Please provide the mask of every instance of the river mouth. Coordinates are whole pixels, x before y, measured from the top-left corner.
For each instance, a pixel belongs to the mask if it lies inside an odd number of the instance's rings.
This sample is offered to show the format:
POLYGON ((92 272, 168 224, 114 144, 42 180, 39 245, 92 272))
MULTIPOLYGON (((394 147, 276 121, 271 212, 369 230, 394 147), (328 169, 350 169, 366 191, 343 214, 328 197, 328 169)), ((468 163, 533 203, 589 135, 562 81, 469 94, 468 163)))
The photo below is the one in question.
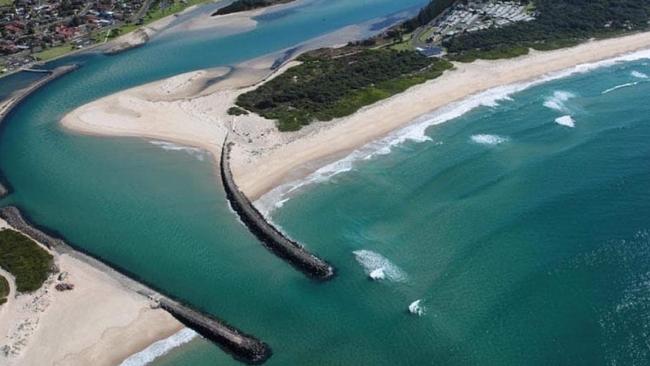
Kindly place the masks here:
MULTIPOLYGON (((102 259, 123 266, 200 309, 219 316, 268 342, 275 352, 268 365, 339 364, 393 365, 398 364, 495 365, 599 364, 647 364, 648 263, 650 259, 649 128, 648 83, 629 84, 650 73, 649 59, 636 59, 560 79, 481 104, 450 122, 418 131, 418 138, 391 146, 390 152, 357 161, 344 173, 333 176, 293 196, 269 216, 279 228, 337 265, 337 278, 316 284, 268 252, 237 220, 223 194, 214 156, 141 138, 105 138, 73 135, 59 129, 57 122, 68 110, 98 97, 179 70, 165 63, 142 79, 125 80, 153 66, 138 55, 165 55, 162 41, 111 59, 92 54, 81 69, 41 89, 15 110, 0 139, 0 164, 15 191, 1 202, 19 205, 37 222, 55 228, 102 259)), ((154 365, 234 365, 238 362, 200 337, 155 361, 154 365)), ((344 1, 317 14, 292 13, 275 21, 305 18, 315 23, 355 8, 344 1)), ((252 41, 243 36, 212 44, 238 51, 244 60, 251 46, 235 47, 234 42, 252 41)), ((279 23, 268 23, 267 33, 293 31, 279 23)), ((205 55, 232 59, 206 48, 205 55)), ((274 44, 294 42, 294 35, 274 44)), ((388 7, 387 1, 370 4, 388 7)))
MULTIPOLYGON (((285 335, 270 342, 277 356, 276 343, 287 352, 293 352, 287 325, 279 319, 289 320, 297 335, 302 327, 294 316, 306 312, 314 323, 318 317, 307 304, 292 304, 305 296, 299 294, 305 286, 312 303, 324 303, 325 293, 310 292, 319 287, 305 282, 304 277, 266 251, 240 224, 229 209, 211 156, 203 156, 203 160, 186 151, 172 152, 141 138, 101 138, 74 134, 61 130, 58 121, 69 111, 78 106, 114 92, 186 71, 232 64, 283 49, 343 27, 419 6, 425 1, 411 1, 401 4, 380 0, 369 3, 338 1, 329 4, 307 0, 303 9, 281 19, 261 21, 256 30, 221 37, 194 33, 189 43, 172 34, 165 34, 148 45, 118 55, 106 56, 99 53, 82 54, 53 62, 51 67, 67 63, 79 63, 80 69, 36 92, 14 110, 3 126, 0 147, 0 167, 14 192, 1 200, 2 205, 18 205, 37 223, 54 229, 102 260, 130 269, 146 282, 162 287, 179 298, 209 311, 247 331, 262 338, 276 333, 285 335), (281 303, 288 304, 284 310, 276 308, 281 303), (279 285, 269 287, 269 279, 279 285), (201 55, 195 58, 185 57, 192 54, 201 55), (297 32, 301 27, 309 30, 297 32)), ((198 339, 199 354, 223 364, 233 364, 231 357, 198 339)))

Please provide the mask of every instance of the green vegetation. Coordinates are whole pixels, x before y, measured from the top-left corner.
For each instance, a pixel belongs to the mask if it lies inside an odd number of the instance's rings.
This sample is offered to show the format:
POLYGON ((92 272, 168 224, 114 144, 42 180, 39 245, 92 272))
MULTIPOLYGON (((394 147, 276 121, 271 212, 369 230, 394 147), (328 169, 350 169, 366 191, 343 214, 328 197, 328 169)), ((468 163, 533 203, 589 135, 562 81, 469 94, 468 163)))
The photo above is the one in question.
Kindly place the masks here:
POLYGON ((351 114, 363 107, 401 92, 412 86, 437 77, 452 66, 447 61, 428 58, 414 51, 398 51, 384 48, 374 50, 349 46, 339 49, 327 49, 312 51, 297 58, 302 64, 295 66, 253 91, 240 95, 237 100, 237 105, 267 118, 278 120, 278 128, 282 131, 292 131, 297 130, 315 120, 326 121, 351 114))
POLYGON ((227 110, 227 113, 230 115, 236 116, 247 115, 249 114, 249 112, 243 109, 236 106, 233 106, 227 110))
MULTIPOLYGON (((535 0, 533 4, 537 15, 535 20, 528 22, 520 22, 500 28, 493 28, 459 35, 447 40, 444 44, 453 59, 471 61, 477 58, 493 58, 513 57, 522 54, 524 49, 532 48, 540 50, 556 49, 574 45, 594 37, 607 37, 627 32, 643 30, 649 28, 650 10, 650 0, 535 0)), ((523 3, 530 3, 522 0, 523 3)))
POLYGON ((18 292, 31 292, 40 288, 52 270, 53 264, 53 258, 50 254, 31 239, 13 230, 2 230, 0 233, 0 267, 14 275, 16 282, 16 287, 18 292))
POLYGON ((189 7, 200 4, 210 1, 211 0, 155 0, 144 18, 144 24, 148 24, 152 22, 173 14, 179 13, 189 7))
POLYGON ((232 3, 218 10, 212 14, 213 16, 218 15, 224 15, 238 12, 260 8, 290 2, 295 0, 237 0, 232 3))
MULTIPOLYGON (((433 0, 415 17, 373 38, 351 43, 341 49, 323 49, 310 52, 297 59, 302 63, 250 92, 240 95, 236 102, 238 108, 228 109, 230 115, 239 115, 246 110, 277 121, 280 131, 295 131, 315 120, 326 121, 351 114, 360 108, 401 92, 414 85, 436 77, 453 66, 444 59, 429 59, 413 50, 414 44, 425 42, 431 35, 432 30, 421 29, 454 4, 457 0, 433 0)), ((549 50, 572 46, 591 38, 609 37, 650 28, 650 0, 519 0, 531 12, 535 12, 535 20, 470 32, 460 33, 442 42, 448 51, 447 60, 471 62, 477 59, 492 59, 512 58, 528 54, 530 49, 549 50)), ((234 2, 225 12, 266 3, 272 0, 240 0, 234 2)))
POLYGON ((453 61, 468 62, 472 62, 478 59, 482 59, 491 60, 513 58, 528 54, 530 49, 527 47, 513 47, 509 48, 505 47, 506 48, 497 48, 485 50, 472 50, 455 55, 450 55, 449 59, 453 61))
POLYGON ((68 43, 62 45, 45 49, 45 50, 33 54, 34 57, 41 61, 46 61, 51 60, 55 58, 60 57, 70 52, 75 50, 74 46, 68 43))
POLYGON ((0 305, 4 304, 7 300, 7 296, 9 295, 9 284, 8 280, 4 277, 0 275, 0 305))
MULTIPOLYGON (((105 28, 99 31, 95 31, 90 34, 90 37, 94 43, 102 43, 113 39, 136 30, 143 26, 170 15, 178 13, 186 9, 191 6, 208 2, 209 0, 155 0, 152 4, 149 10, 141 21, 137 23, 127 22, 119 26, 109 29, 105 28)), ((45 49, 32 55, 41 61, 47 61, 61 57, 78 49, 71 44, 67 43, 62 45, 45 49)))

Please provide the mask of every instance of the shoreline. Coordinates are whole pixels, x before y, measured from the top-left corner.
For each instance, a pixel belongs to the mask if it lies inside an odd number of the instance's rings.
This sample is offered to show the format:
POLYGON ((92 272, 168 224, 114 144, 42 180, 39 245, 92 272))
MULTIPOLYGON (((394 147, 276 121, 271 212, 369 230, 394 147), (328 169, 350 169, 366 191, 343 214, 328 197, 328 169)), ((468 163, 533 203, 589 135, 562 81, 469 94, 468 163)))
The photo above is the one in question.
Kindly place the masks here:
MULTIPOLYGON (((3 127, 4 119, 19 105, 29 96, 52 81, 77 69, 78 65, 70 65, 68 66, 61 66, 49 72, 47 76, 33 83, 27 87, 14 92, 5 100, 0 103, 0 131, 3 127)), ((0 199, 1 199, 10 194, 12 190, 11 186, 6 181, 1 171, 0 172, 0 199)))
MULTIPOLYGON (((171 14, 136 28, 128 32, 108 41, 98 42, 79 49, 75 49, 50 59, 34 61, 26 66, 4 73, 0 73, 0 80, 6 77, 16 74, 40 64, 45 64, 83 53, 97 51, 109 55, 117 54, 144 45, 153 37, 165 29, 179 16, 198 7, 196 6, 212 3, 217 3, 223 0, 206 0, 205 3, 190 6, 176 13, 171 14)), ((114 29, 119 29, 119 26, 114 29)))
MULTIPOLYGON (((13 294, 7 303, 0 307, 0 357, 7 365, 64 363, 68 365, 113 365, 146 348, 149 344, 168 338, 185 327, 164 310, 152 308, 151 303, 146 297, 130 290, 110 275, 67 253, 58 253, 50 249, 44 243, 31 238, 53 256, 59 272, 52 274, 40 289, 32 293, 13 294), (75 285, 73 290, 62 292, 55 290, 55 284, 60 283, 59 276, 65 276, 65 282, 75 285), (115 312, 114 308, 120 308, 121 312, 115 312)), ((9 228, 27 234, 0 218, 0 229, 9 228)))
MULTIPOLYGON (((249 364, 262 364, 273 354, 270 347, 265 343, 210 314, 196 310, 170 295, 166 295, 124 268, 100 260, 66 241, 59 233, 35 224, 15 206, 0 207, 0 220, 29 237, 59 258, 71 258, 121 287, 128 295, 142 300, 148 308, 160 314, 154 324, 161 322, 163 316, 176 326, 159 339, 147 339, 147 328, 128 333, 130 342, 138 344, 139 349, 126 355, 120 354, 120 361, 147 348, 153 343, 171 337, 182 329, 179 324, 184 325, 212 342, 234 358, 249 364), (144 337, 135 336, 143 333, 144 337)), ((62 311, 64 314, 54 319, 66 318, 65 324, 74 324, 75 313, 67 310, 69 306, 64 306, 62 311)), ((122 314, 114 311, 116 307, 104 310, 103 319, 122 314)), ((98 316, 95 311, 87 312, 95 306, 84 305, 83 309, 88 316, 98 316)), ((106 334, 112 327, 104 327, 101 332, 91 332, 94 336, 106 334)), ((59 335, 59 327, 51 326, 44 330, 59 335)), ((88 294, 84 301, 95 298, 92 294, 88 294)), ((94 285, 101 284, 101 281, 88 281, 94 285)), ((106 357, 116 357, 107 350, 106 357)), ((48 343, 53 347, 57 346, 57 341, 48 343)), ((83 362, 79 365, 85 365, 89 363, 83 362)), ((109 365, 115 363, 115 358, 109 365)), ((120 336, 115 336, 119 341, 120 336)))
MULTIPOLYGON (((610 39, 590 41, 570 48, 550 51, 533 51, 528 55, 512 59, 489 61, 480 60, 467 64, 455 63, 455 69, 445 72, 441 77, 413 87, 402 93, 366 107, 350 116, 327 122, 315 122, 297 132, 279 133, 273 122, 254 115, 233 117, 225 112, 239 94, 255 87, 231 78, 224 81, 227 85, 220 88, 220 83, 196 95, 182 95, 185 88, 168 88, 165 94, 161 91, 164 83, 175 78, 191 79, 191 73, 129 89, 92 102, 69 113, 61 121, 63 128, 81 134, 154 138, 202 148, 209 151, 217 162, 221 149, 220 144, 229 128, 233 130, 232 141, 237 142, 232 154, 232 172, 240 190, 253 201, 285 184, 303 179, 324 166, 345 157, 363 146, 416 123, 422 117, 487 91, 499 88, 512 88, 513 92, 521 90, 516 85, 529 83, 578 66, 611 59, 650 48, 650 31, 610 39)), ((286 65, 273 75, 280 74, 286 65)))
MULTIPOLYGON (((498 89, 512 89, 509 94, 528 88, 536 81, 545 82, 546 77, 583 65, 614 59, 627 54, 650 49, 650 31, 611 39, 592 41, 569 48, 551 51, 533 51, 528 55, 510 59, 490 61, 478 60, 471 63, 454 63, 455 68, 444 73, 441 77, 413 87, 404 92, 364 108, 350 116, 327 122, 316 122, 306 128, 316 130, 303 139, 297 139, 287 146, 276 150, 270 154, 240 166, 236 178, 242 190, 252 199, 257 200, 279 187, 302 180, 322 168, 347 156, 365 146, 408 127, 417 125, 419 119, 443 110, 447 107, 470 99, 483 93, 498 89), (298 172, 291 176, 291 171, 298 172)), ((444 122, 449 119, 445 119, 430 124, 425 127, 444 122)))

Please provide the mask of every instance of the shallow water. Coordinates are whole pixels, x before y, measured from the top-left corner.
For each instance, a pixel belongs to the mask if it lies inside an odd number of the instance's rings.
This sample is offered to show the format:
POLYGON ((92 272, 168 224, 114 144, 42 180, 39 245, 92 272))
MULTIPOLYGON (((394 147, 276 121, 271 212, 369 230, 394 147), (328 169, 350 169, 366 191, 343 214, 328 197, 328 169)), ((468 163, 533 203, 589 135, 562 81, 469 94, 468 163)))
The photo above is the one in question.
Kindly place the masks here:
MULTIPOLYGON (((15 111, 4 128, 0 143, 0 166, 17 191, 2 203, 20 204, 38 223, 57 229, 77 245, 129 271, 145 281, 218 316, 269 343, 275 352, 268 365, 342 364, 347 365, 511 365, 646 364, 650 358, 646 347, 650 300, 650 238, 650 168, 648 84, 639 75, 650 73, 647 60, 633 61, 533 87, 500 100, 485 100, 486 105, 439 126, 411 128, 409 137, 420 142, 376 146, 379 155, 346 163, 348 171, 303 187, 270 215, 284 230, 335 265, 339 276, 329 283, 314 283, 268 252, 238 222, 224 200, 211 159, 198 151, 139 139, 109 139, 74 135, 61 131, 56 123, 66 111, 102 95, 180 72, 231 63, 275 51, 329 31, 426 2, 422 1, 312 1, 281 16, 268 18, 254 32, 224 37, 208 34, 164 35, 148 46, 117 56, 75 56, 84 67, 43 88, 15 111), (408 306, 419 299, 426 312, 419 317, 408 313, 408 306), (574 119, 574 129, 554 122, 565 115, 574 119), (385 279, 371 282, 368 275, 382 267, 385 279), (608 89, 631 82, 640 83, 601 94, 608 89)), ((236 365, 236 361, 208 342, 197 339, 154 361, 153 365, 236 365)))

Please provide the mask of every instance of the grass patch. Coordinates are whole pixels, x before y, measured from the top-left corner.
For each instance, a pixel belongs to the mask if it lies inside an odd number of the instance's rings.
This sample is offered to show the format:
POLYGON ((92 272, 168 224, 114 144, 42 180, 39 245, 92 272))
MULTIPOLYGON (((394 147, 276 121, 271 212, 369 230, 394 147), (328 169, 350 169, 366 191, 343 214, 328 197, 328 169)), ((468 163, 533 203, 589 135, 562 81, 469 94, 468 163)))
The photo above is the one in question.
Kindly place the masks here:
POLYGON ((150 9, 144 18, 144 24, 148 24, 155 21, 165 17, 182 11, 191 6, 192 6, 208 2, 209 0, 188 0, 184 1, 176 0, 167 1, 159 0, 154 2, 150 9), (167 6, 161 6, 161 4, 165 4, 167 6))
POLYGON ((31 239, 16 231, 7 229, 0 231, 0 267, 11 273, 15 277, 16 283, 16 288, 18 292, 33 292, 41 287, 52 271, 53 265, 53 258, 50 254, 31 239))
POLYGON ((68 43, 67 44, 46 49, 40 52, 35 53, 32 55, 38 59, 38 60, 43 61, 47 61, 64 55, 75 50, 74 46, 68 43))
POLYGON ((436 30, 432 27, 429 27, 426 31, 421 33, 419 39, 418 37, 418 41, 422 43, 426 43, 427 39, 433 36, 435 31, 436 30))
POLYGON ((9 6, 11 6, 13 4, 14 0, 0 0, 0 7, 9 6))
POLYGON ((399 51, 410 51, 414 50, 414 48, 412 40, 413 35, 414 34, 410 33, 403 36, 402 37, 402 41, 391 44, 388 48, 399 51))
POLYGON ((437 77, 452 66, 449 62, 437 59, 431 59, 413 51, 399 51, 388 49, 358 49, 350 47, 333 50, 329 49, 312 51, 300 57, 301 64, 292 68, 253 91, 240 95, 236 102, 239 107, 252 111, 266 118, 278 120, 278 128, 282 131, 294 131, 314 121, 327 121, 352 114, 361 108, 401 92, 412 86, 437 77))
POLYGON ((8 280, 4 277, 0 275, 0 305, 4 304, 7 300, 7 296, 9 295, 9 284, 8 280))

